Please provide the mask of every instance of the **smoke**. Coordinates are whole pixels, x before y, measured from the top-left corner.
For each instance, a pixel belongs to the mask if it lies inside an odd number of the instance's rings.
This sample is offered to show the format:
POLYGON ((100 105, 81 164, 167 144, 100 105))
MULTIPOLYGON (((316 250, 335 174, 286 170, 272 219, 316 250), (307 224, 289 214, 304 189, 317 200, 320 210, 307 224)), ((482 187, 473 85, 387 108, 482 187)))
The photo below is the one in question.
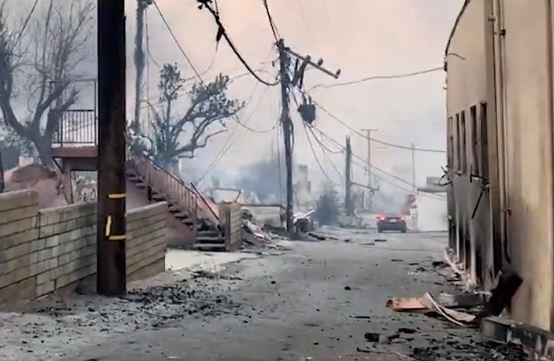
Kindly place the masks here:
POLYGON ((248 191, 255 192, 262 202, 269 202, 281 200, 282 190, 286 186, 286 181, 284 169, 284 164, 279 164, 279 160, 276 156, 271 158, 257 161, 241 169, 241 175, 236 181, 236 186, 241 189, 248 191))

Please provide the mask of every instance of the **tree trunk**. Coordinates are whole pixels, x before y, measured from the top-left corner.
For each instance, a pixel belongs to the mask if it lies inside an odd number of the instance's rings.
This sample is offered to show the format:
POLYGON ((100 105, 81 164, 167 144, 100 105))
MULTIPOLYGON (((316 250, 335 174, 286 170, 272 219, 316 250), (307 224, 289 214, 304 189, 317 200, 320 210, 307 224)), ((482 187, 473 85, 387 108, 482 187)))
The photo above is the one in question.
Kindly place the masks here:
POLYGON ((54 162, 51 155, 51 150, 52 146, 51 139, 43 136, 39 135, 31 138, 38 152, 41 163, 45 166, 52 168, 54 167, 54 162))

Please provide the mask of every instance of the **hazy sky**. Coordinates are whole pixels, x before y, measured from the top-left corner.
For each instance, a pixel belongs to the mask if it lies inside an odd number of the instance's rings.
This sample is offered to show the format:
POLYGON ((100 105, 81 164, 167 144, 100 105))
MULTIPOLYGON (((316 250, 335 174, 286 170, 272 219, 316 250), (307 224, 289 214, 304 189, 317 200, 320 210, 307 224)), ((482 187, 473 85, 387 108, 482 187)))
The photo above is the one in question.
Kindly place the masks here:
MULTIPOLYGON (((370 75, 393 74, 442 66, 444 48, 453 23, 463 1, 456 0, 269 0, 274 20, 282 36, 290 47, 301 53, 325 59, 325 66, 333 70, 342 69, 341 81, 353 80, 370 75)), ((440 72, 409 79, 375 81, 358 85, 312 91, 313 98, 355 128, 377 128, 376 137, 390 142, 445 149, 445 107, 444 72, 440 72)), ((244 70, 223 41, 215 53, 215 27, 211 16, 205 11, 198 10, 195 0, 158 0, 159 5, 196 67, 202 72, 216 57, 212 70, 204 77, 208 80, 220 71, 232 74, 242 74, 244 70)), ((221 16, 230 35, 244 56, 253 67, 266 69, 267 73, 260 73, 265 79, 272 80, 277 70, 269 63, 276 58, 273 39, 261 0, 218 0, 221 16)), ((243 99, 255 94, 240 117, 253 128, 268 130, 274 125, 279 114, 280 99, 278 87, 267 88, 250 77, 242 77, 231 84, 231 94, 243 99)), ((231 141, 233 145, 217 167, 217 171, 240 171, 240 167, 260 157, 268 157, 275 151, 276 131, 264 134, 253 133, 239 127, 231 141)), ((157 63, 178 62, 187 76, 193 74, 164 28, 155 8, 151 7, 148 13, 151 55, 157 63)), ((373 152, 375 165, 409 178, 410 152, 375 146, 373 152)), ((321 175, 308 146, 297 112, 292 112, 297 131, 295 155, 299 162, 310 164, 313 176, 321 175)), ((418 182, 423 182, 426 175, 439 175, 445 158, 441 155, 417 153, 418 182)), ((213 143, 196 161, 187 162, 188 167, 201 172, 222 147, 229 135, 225 134, 213 143)), ((350 131, 320 111, 316 125, 342 142, 350 131)), ((336 81, 313 70, 306 74, 306 89, 317 83, 332 83, 336 81)), ((134 32, 135 0, 127 0, 129 46, 134 32)), ((353 151, 365 158, 367 146, 363 138, 352 135, 353 151)), ((157 67, 151 62, 151 96, 156 95, 157 67)), ((338 176, 331 167, 325 166, 328 175, 337 180, 338 176)), ((338 167, 343 168, 342 156, 332 156, 338 167)), ((362 171, 357 171, 356 178, 365 178, 362 171)), ((130 81, 135 75, 129 74, 130 81)))
MULTIPOLYGON (((444 49, 455 18, 463 0, 269 0, 271 11, 281 35, 290 47, 300 53, 325 60, 325 66, 333 70, 342 69, 341 81, 349 81, 372 75, 385 75, 416 71, 442 65, 444 49)), ((437 72, 413 78, 397 80, 379 80, 357 85, 315 90, 311 93, 314 99, 356 129, 377 128, 376 138, 408 146, 412 142, 421 147, 445 148, 445 109, 444 72, 437 72)), ((156 0, 193 63, 202 73, 213 61, 213 66, 203 79, 210 80, 219 72, 235 75, 244 73, 244 69, 223 41, 216 50, 214 20, 207 11, 198 9, 196 0, 156 0)), ((222 20, 241 53, 254 68, 263 68, 262 77, 271 81, 278 70, 270 64, 277 56, 273 38, 261 0, 218 0, 222 20)), ((231 83, 230 94, 240 99, 251 99, 239 118, 255 129, 267 130, 275 126, 280 110, 279 87, 268 88, 246 75, 231 83)), ((260 158, 266 158, 276 152, 277 130, 262 134, 253 133, 230 121, 230 131, 238 127, 230 141, 232 146, 215 168, 217 174, 239 175, 242 167, 260 158)), ((193 73, 166 30, 155 8, 151 6, 148 11, 151 59, 150 64, 150 97, 157 99, 158 63, 175 62, 181 66, 185 77, 191 77, 193 73)), ((410 152, 382 147, 375 144, 373 150, 374 164, 406 179, 410 178, 410 152)), ((129 94, 128 115, 133 113, 134 67, 132 55, 135 31, 136 0, 126 0, 127 11, 128 75, 129 94)), ((312 177, 322 177, 311 152, 293 102, 292 115, 296 128, 296 162, 309 164, 312 177)), ((202 173, 231 135, 225 134, 218 138, 192 161, 187 161, 186 166, 194 174, 202 173)), ((418 153, 416 158, 418 182, 423 183, 426 175, 439 175, 446 158, 442 155, 418 153)), ((320 111, 316 125, 342 143, 350 131, 320 111)), ((305 88, 321 83, 334 83, 334 79, 312 70, 305 75, 305 88)), ((364 159, 368 150, 365 139, 352 134, 353 151, 364 159)), ((338 182, 338 176, 318 149, 318 154, 329 176, 338 182)), ((341 155, 333 155, 332 159, 342 171, 345 165, 341 155)), ((360 169, 355 168, 355 180, 365 181, 366 177, 360 169)), ((8 4, 21 4, 19 0, 8 0, 8 4)))

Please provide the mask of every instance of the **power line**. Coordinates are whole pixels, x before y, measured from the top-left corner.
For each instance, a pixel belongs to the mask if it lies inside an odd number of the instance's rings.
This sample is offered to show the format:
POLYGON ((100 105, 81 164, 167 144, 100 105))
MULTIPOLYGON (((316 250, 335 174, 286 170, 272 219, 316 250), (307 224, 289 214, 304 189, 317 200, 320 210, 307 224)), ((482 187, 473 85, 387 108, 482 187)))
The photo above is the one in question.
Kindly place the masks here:
POLYGON ((319 88, 330 88, 358 84, 370 81, 377 80, 396 79, 407 78, 440 71, 444 71, 444 66, 441 66, 414 72, 401 74, 389 75, 380 75, 370 76, 357 80, 339 83, 329 84, 319 84, 312 87, 309 91, 319 88))
MULTIPOLYGON (((413 150, 422 152, 437 153, 447 153, 443 150, 424 148, 419 148, 408 146, 399 145, 373 138, 368 138, 372 141, 384 145, 395 148, 407 150, 413 150)), ((368 139, 367 135, 364 134, 353 128, 322 106, 314 101, 313 103, 320 109, 330 116, 332 118, 337 121, 350 130, 356 134, 366 139, 368 139)))
POLYGON ((321 164, 317 155, 314 148, 309 135, 306 124, 304 122, 304 128, 308 142, 310 146, 310 148, 315 159, 317 164, 319 167, 322 173, 327 179, 330 183, 334 184, 336 183, 332 180, 331 179, 325 171, 321 164))
POLYGON ((171 27, 167 21, 163 13, 155 0, 153 0, 153 4, 154 4, 164 24, 177 46, 180 51, 185 58, 187 62, 192 69, 196 76, 205 87, 207 86, 203 79, 201 75, 197 70, 177 38, 171 27))
POLYGON ((160 64, 156 60, 151 53, 150 50, 149 43, 150 45, 149 25, 148 18, 148 7, 146 8, 145 21, 146 39, 148 59, 152 61, 158 68, 161 68, 160 64))
MULTIPOLYGON (((416 186, 410 182, 403 179, 380 168, 373 165, 371 165, 371 169, 377 172, 381 173, 402 183, 412 188, 416 186)), ((311 127, 316 130, 329 139, 336 145, 341 148, 343 152, 347 149, 344 146, 321 130, 315 127, 311 127)), ((404 187, 383 178, 383 176, 376 173, 373 173, 376 177, 388 183, 406 191, 412 192, 412 189, 407 189, 404 187)), ((367 165, 365 165, 366 161, 361 157, 353 153, 353 157, 359 161, 363 162, 363 165, 357 164, 356 162, 352 162, 356 165, 367 171, 367 165)), ((439 196, 435 196, 442 199, 444 199, 439 196)))
POLYGON ((322 140, 321 140, 315 135, 314 130, 314 129, 319 131, 320 130, 312 126, 308 128, 312 134, 314 138, 319 144, 323 149, 330 153, 335 154, 343 153, 343 151, 341 150, 332 150, 327 147, 328 146, 324 144, 322 140))
POLYGON ((275 86, 281 83, 280 81, 270 82, 266 81, 259 76, 246 61, 232 41, 229 36, 224 26, 221 21, 219 14, 209 5, 209 0, 197 0, 201 5, 207 8, 214 18, 215 21, 218 26, 218 35, 221 35, 226 41, 232 50, 239 60, 251 74, 254 77, 261 83, 267 86, 275 86))
POLYGON ((269 0, 262 0, 263 2, 270 25, 272 32, 276 41, 277 43, 281 37, 273 19, 269 8, 268 1, 269 0))
MULTIPOLYGON (((231 141, 236 132, 238 131, 239 127, 235 126, 233 130, 229 136, 221 149, 216 156, 208 166, 197 181, 196 185, 200 184, 213 168, 214 169, 231 147, 232 146, 231 141)), ((266 87, 259 101, 248 117, 243 123, 248 123, 251 119, 254 112, 259 106, 264 97, 263 96, 269 87, 266 87)), ((258 83, 256 83, 251 94, 248 99, 247 104, 251 102, 255 94, 257 87, 258 83)), ((238 125, 242 123, 237 122, 238 125)))
POLYGON ((340 179, 344 178, 343 174, 341 173, 335 163, 331 160, 329 154, 328 156, 327 152, 330 152, 334 154, 341 154, 344 152, 342 151, 331 151, 318 139, 313 130, 313 127, 308 127, 308 129, 314 138, 320 146, 324 155, 327 160, 331 165, 337 174, 339 175, 340 179))

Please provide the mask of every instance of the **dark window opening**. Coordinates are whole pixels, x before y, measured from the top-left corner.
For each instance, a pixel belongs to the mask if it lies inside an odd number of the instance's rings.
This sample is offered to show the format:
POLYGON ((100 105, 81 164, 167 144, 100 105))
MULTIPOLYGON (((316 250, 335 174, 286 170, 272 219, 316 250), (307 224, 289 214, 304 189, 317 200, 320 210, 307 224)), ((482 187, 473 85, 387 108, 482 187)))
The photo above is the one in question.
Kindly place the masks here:
POLYGON ((461 132, 461 158, 462 162, 461 167, 461 172, 464 174, 468 173, 467 172, 467 135, 466 130, 465 111, 462 111, 461 116, 461 126, 460 124, 461 132))
POLYGON ((488 126, 487 107, 487 103, 481 103, 480 116, 481 124, 481 162, 480 160, 481 166, 481 175, 486 181, 489 176, 488 149, 488 126))
POLYGON ((453 169, 454 146, 453 125, 453 119, 451 116, 448 120, 448 139, 447 160, 447 164, 449 169, 453 169))
POLYGON ((461 151, 460 146, 461 142, 460 135, 460 115, 456 113, 456 160, 455 169, 460 172, 461 166, 461 151))
POLYGON ((477 111, 477 107, 473 105, 470 109, 471 131, 471 142, 472 148, 471 146, 472 163, 470 172, 475 175, 480 176, 480 164, 479 166, 480 156, 479 145, 480 139, 478 139, 477 111))

